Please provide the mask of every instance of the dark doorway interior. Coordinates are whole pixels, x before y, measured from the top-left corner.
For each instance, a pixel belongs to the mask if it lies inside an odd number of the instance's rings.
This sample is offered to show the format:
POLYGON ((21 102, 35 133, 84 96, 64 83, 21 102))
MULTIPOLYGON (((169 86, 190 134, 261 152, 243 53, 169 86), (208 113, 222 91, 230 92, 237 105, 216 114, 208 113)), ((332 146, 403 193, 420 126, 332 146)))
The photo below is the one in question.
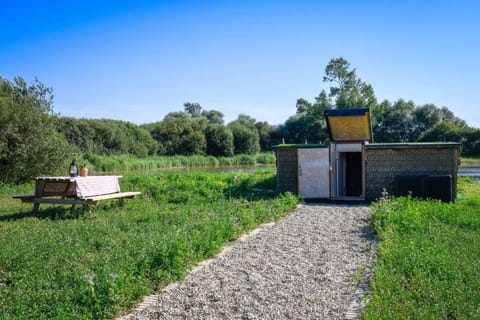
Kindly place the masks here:
POLYGON ((346 196, 361 196, 362 194, 363 179, 362 168, 362 152, 346 152, 345 155, 345 192, 346 196))

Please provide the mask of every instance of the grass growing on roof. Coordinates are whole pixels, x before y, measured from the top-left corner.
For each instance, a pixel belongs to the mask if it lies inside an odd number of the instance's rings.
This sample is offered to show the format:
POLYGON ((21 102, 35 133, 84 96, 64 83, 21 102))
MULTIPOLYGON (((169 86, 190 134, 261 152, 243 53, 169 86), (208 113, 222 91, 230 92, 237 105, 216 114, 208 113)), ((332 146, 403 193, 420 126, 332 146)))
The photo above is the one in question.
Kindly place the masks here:
POLYGON ((378 256, 374 266, 374 272, 365 319, 479 319, 480 312, 480 183, 472 178, 460 178, 458 187, 459 191, 458 202, 454 204, 448 204, 435 201, 419 201, 409 198, 396 198, 374 206, 374 226, 379 238, 378 256))
POLYGON ((43 205, 36 216, 31 214, 31 204, 23 204, 11 199, 11 194, 33 190, 33 185, 21 186, 1 186, 0 194, 0 319, 67 319, 95 319, 110 318, 140 302, 142 297, 158 290, 170 282, 182 278, 187 270, 198 262, 217 253, 225 242, 233 239, 262 223, 279 219, 294 208, 298 200, 294 195, 277 194, 269 189, 275 189, 275 174, 272 170, 242 174, 222 174, 167 172, 158 172, 150 174, 127 174, 121 181, 123 190, 142 191, 142 196, 137 199, 127 201, 124 207, 119 207, 116 201, 102 203, 94 212, 71 211, 66 208, 43 205))

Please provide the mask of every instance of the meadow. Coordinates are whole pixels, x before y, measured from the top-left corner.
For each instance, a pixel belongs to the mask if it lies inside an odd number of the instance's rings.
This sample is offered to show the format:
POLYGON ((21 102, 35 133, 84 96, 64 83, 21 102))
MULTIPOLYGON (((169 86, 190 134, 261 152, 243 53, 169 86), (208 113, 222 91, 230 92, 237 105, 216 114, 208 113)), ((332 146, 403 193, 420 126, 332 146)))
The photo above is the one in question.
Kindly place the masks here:
POLYGON ((469 167, 480 168, 480 157, 462 157, 461 160, 461 166, 464 167, 469 167))
MULTIPOLYGON (((224 244, 263 223, 278 220, 293 210, 299 200, 295 195, 275 193, 276 179, 274 169, 245 173, 205 173, 190 171, 154 171, 147 173, 126 173, 121 181, 123 191, 142 191, 141 197, 127 201, 123 207, 115 201, 102 203, 92 210, 71 210, 67 207, 43 205, 37 215, 31 214, 31 204, 22 204, 10 197, 14 194, 33 192, 33 184, 0 186, 0 319, 28 319, 108 319, 127 311, 149 294, 157 292, 170 282, 181 279, 197 263, 218 253, 224 244)), ((459 178, 458 200, 455 204, 390 197, 372 205, 374 212, 372 224, 379 240, 377 257, 364 319, 395 319, 480 318, 480 246, 480 183, 472 178, 459 178)), ((138 170, 141 159, 123 156, 94 159, 98 170, 138 170)), ((208 157, 197 160, 179 158, 170 166, 202 166, 208 157)), ((144 165, 148 169, 155 168, 160 162, 144 165)))
POLYGON ((22 204, 10 198, 17 193, 29 193, 34 189, 32 184, 0 187, 0 319, 98 319, 111 318, 131 308, 146 295, 159 291, 168 283, 182 278, 189 269, 200 261, 217 254, 224 244, 263 223, 277 220, 292 211, 298 202, 298 198, 290 194, 278 194, 274 192, 276 180, 274 170, 240 174, 220 174, 189 172, 154 172, 147 174, 133 173, 125 175, 121 182, 122 190, 143 192, 141 197, 127 201, 123 207, 115 201, 102 203, 91 211, 80 209, 71 211, 69 207, 42 205, 36 216, 31 213, 31 204, 22 204))
POLYGON ((375 205, 373 224, 379 240, 378 254, 374 267, 374 273, 364 319, 480 319, 480 245, 480 182, 471 178, 460 178, 458 188, 458 201, 454 205, 435 201, 420 201, 409 198, 388 198, 375 205))

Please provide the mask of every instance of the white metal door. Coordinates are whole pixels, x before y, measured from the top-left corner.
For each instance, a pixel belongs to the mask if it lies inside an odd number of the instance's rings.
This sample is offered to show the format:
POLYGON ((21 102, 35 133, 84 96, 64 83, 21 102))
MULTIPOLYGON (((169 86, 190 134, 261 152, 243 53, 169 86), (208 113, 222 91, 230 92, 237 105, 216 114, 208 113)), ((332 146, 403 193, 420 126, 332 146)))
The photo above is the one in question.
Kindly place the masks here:
POLYGON ((329 148, 304 148, 302 149, 298 149, 298 191, 299 195, 305 198, 329 198, 329 148))

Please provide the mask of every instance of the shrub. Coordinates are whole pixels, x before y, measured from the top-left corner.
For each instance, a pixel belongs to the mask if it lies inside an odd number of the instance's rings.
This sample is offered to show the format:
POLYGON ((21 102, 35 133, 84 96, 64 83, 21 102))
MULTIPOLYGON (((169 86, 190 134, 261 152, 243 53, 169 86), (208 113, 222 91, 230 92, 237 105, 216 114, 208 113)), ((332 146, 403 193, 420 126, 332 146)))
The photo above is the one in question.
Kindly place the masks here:
POLYGON ((22 78, 14 78, 13 82, 0 78, 0 183, 22 182, 37 175, 51 174, 64 168, 65 173, 68 168, 67 164, 73 149, 68 144, 63 136, 57 131, 56 122, 57 118, 53 113, 53 102, 52 89, 46 87, 36 79, 29 87, 22 78))

